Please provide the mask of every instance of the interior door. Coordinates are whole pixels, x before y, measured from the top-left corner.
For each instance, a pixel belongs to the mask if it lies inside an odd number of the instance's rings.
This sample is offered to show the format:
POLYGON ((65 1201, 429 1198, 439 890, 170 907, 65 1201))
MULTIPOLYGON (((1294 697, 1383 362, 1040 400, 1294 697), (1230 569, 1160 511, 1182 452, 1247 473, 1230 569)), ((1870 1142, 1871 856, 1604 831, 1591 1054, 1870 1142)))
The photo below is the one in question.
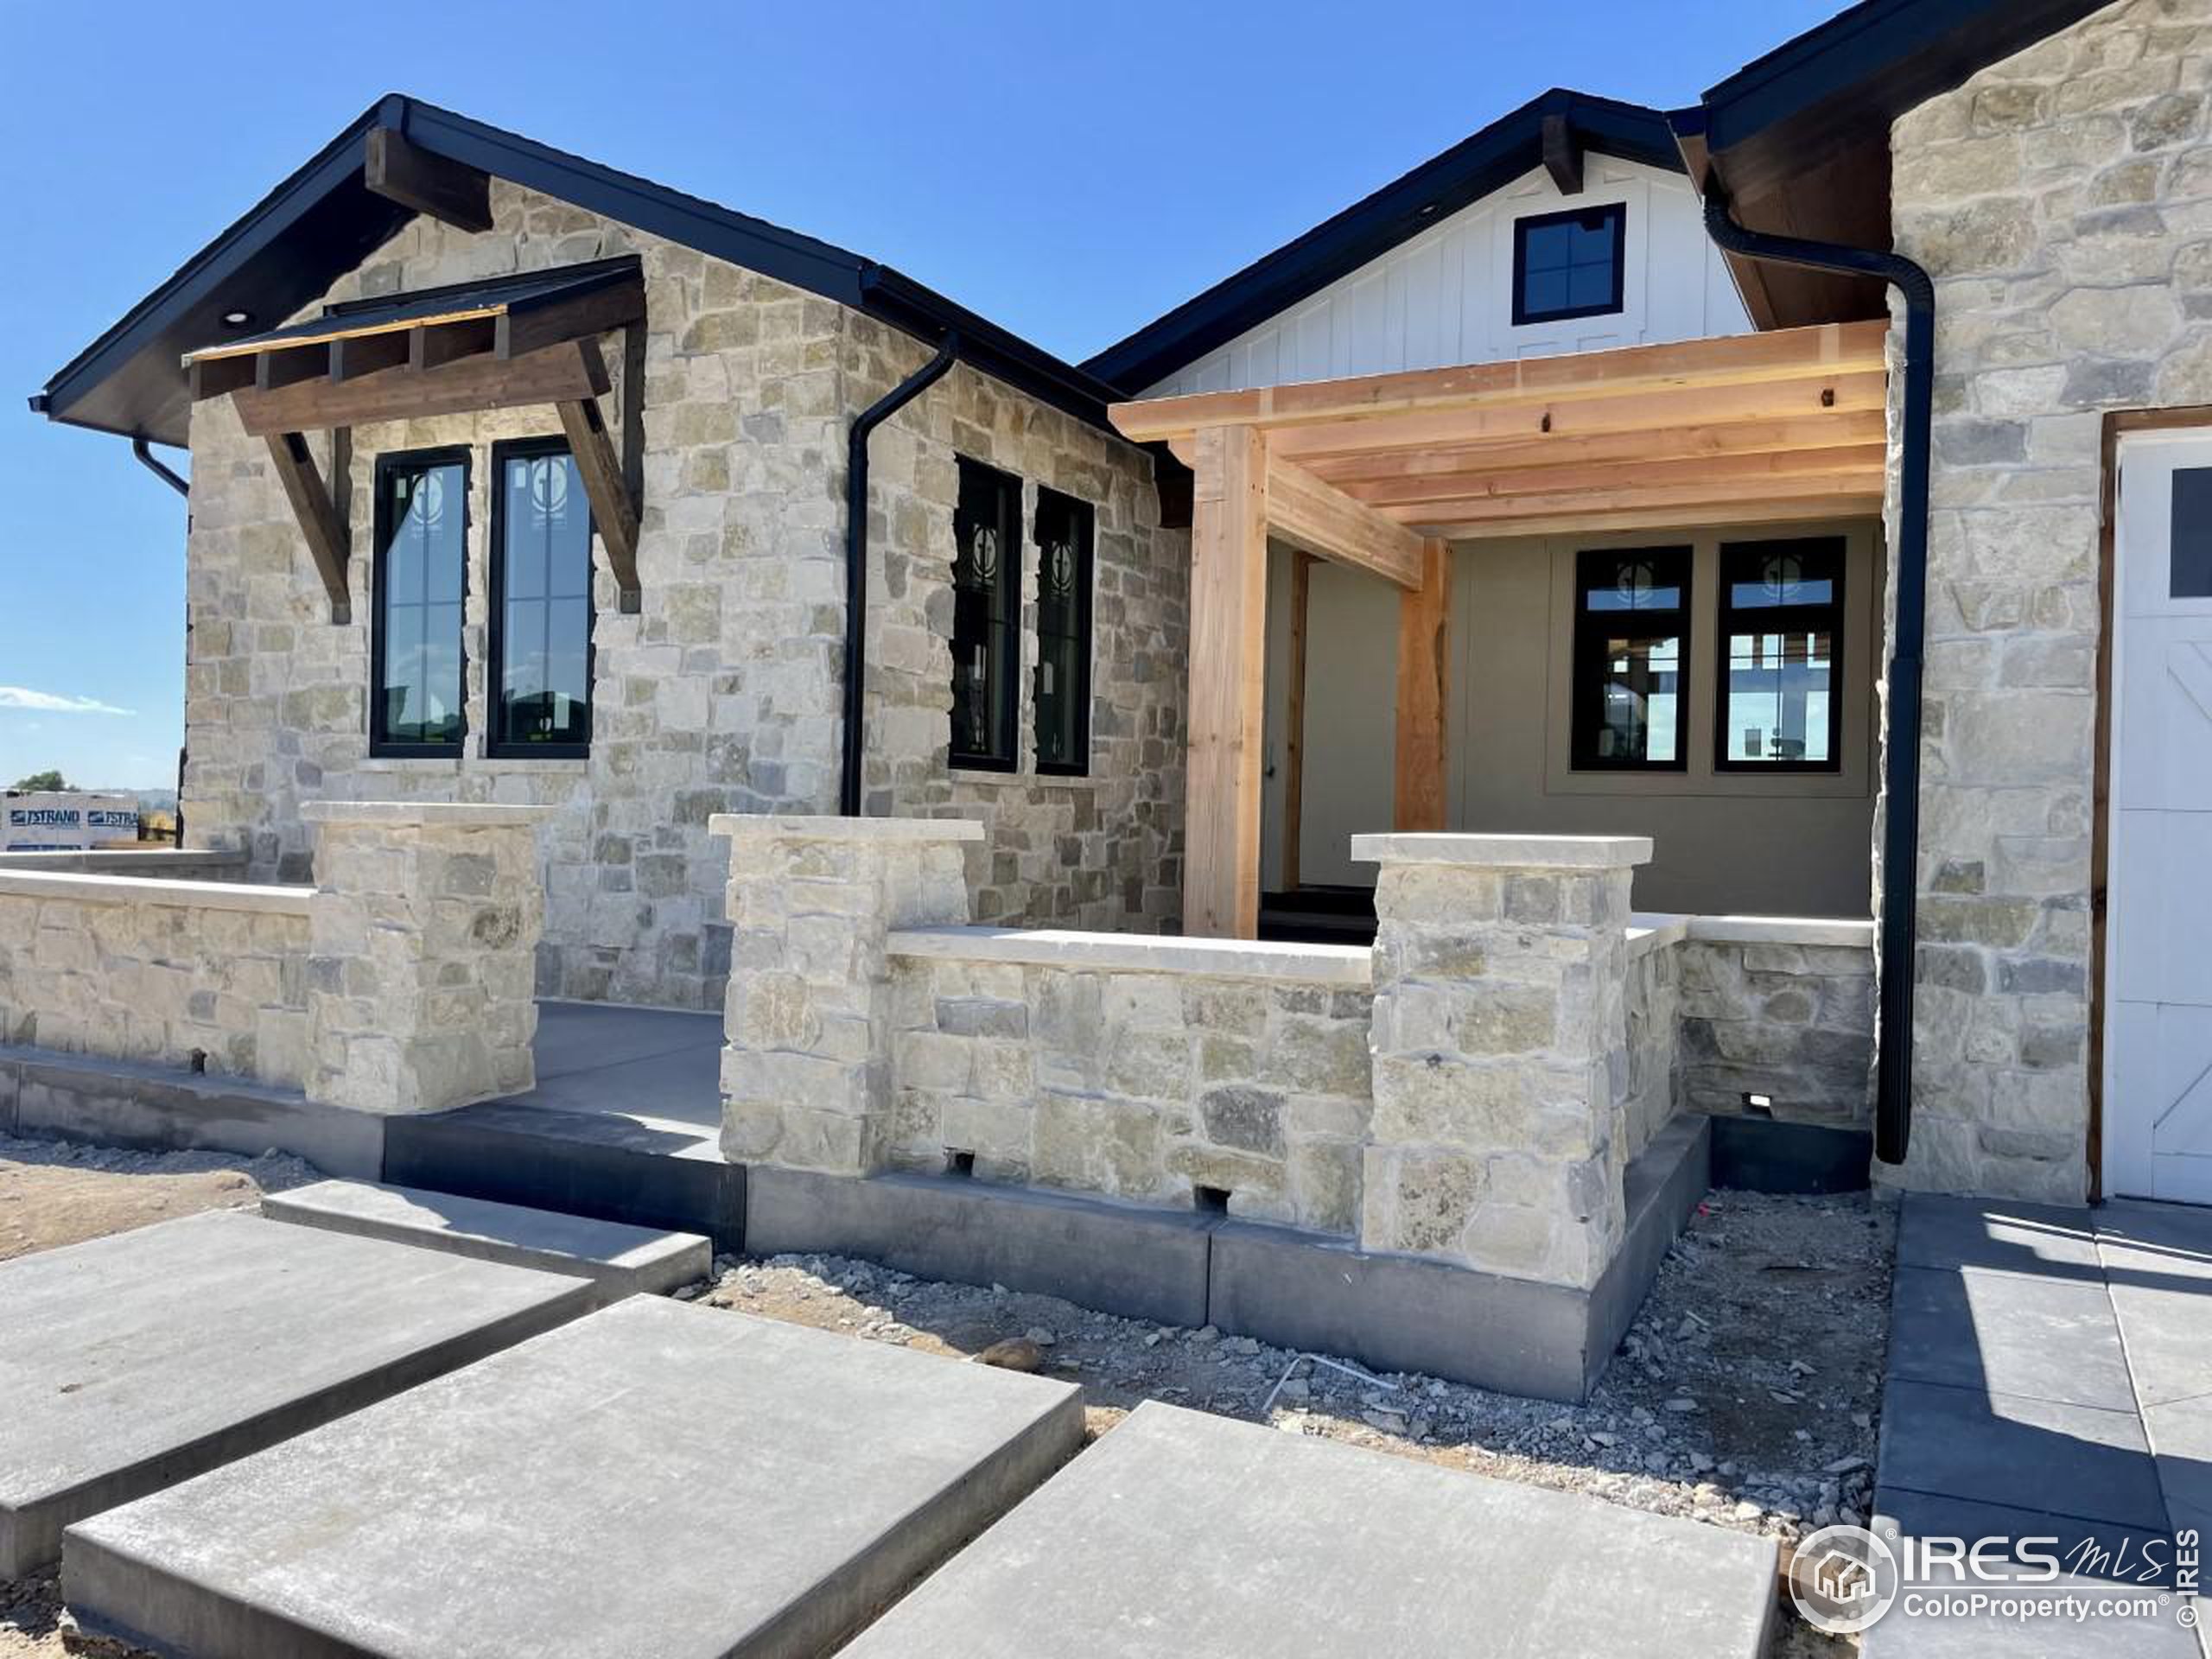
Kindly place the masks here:
POLYGON ((2115 1193, 2212 1205, 2212 433, 2134 435, 2122 440, 2117 527, 2108 839, 2104 1117, 2106 1187, 2115 1193))

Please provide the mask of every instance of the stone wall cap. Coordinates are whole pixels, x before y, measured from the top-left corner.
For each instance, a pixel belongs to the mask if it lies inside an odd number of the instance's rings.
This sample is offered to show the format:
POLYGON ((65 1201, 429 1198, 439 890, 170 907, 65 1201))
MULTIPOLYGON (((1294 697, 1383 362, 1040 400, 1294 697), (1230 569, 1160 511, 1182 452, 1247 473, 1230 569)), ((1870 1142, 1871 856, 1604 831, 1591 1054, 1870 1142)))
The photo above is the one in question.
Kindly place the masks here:
POLYGON ((709 834, 740 841, 812 841, 830 842, 979 842, 985 838, 984 825, 977 820, 958 818, 860 817, 741 814, 715 814, 708 820, 709 834))
POLYGON ((1648 836, 1522 836, 1443 833, 1371 833, 1351 836, 1351 858, 1363 862, 1458 865, 1481 868, 1553 869, 1612 869, 1630 868, 1652 860, 1654 842, 1648 836))
POLYGON ((1687 936, 1691 918, 1680 914, 1656 912, 1633 912, 1625 935, 1627 953, 1630 958, 1681 942, 1687 936))
POLYGON ((551 816, 550 806, 444 802, 366 802, 321 800, 305 803, 299 809, 301 818, 307 823, 380 823, 398 826, 500 827, 532 825, 551 816))
POLYGON ((947 926, 895 931, 889 934, 886 949, 894 957, 1017 963, 1074 970, 1182 975, 1316 982, 1364 989, 1372 984, 1372 952, 1367 947, 984 926, 947 926))
POLYGON ((313 889, 309 887, 55 872, 36 872, 0 868, 0 898, 59 899, 93 904, 159 906, 307 916, 313 889))
POLYGON ((1702 916, 1688 917, 1688 939, 1715 944, 1763 944, 1874 948, 1878 926, 1872 918, 1781 917, 1740 915, 1702 916))

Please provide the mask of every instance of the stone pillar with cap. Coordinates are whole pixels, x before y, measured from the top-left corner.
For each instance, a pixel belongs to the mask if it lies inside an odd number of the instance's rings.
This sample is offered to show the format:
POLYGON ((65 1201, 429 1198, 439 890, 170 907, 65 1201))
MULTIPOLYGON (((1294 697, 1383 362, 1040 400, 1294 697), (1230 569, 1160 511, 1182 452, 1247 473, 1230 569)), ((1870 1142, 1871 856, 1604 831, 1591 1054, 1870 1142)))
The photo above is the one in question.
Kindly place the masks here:
POLYGON ((983 825, 972 820, 721 815, 710 820, 709 832, 731 841, 728 917, 734 932, 721 1073, 724 1155, 733 1160, 843 1174, 866 1174, 883 1166, 895 1095, 892 1081, 889 933, 895 929, 965 925, 969 917, 963 849, 983 838, 983 825))
POLYGON ((1371 1047, 1374 1112, 1363 1169, 1362 1247, 1434 1256, 1506 1275, 1589 1289, 1618 1250, 1624 1231, 1625 951, 1632 870, 1653 855, 1647 837, 1376 834, 1353 837, 1353 858, 1379 863, 1371 1047))
POLYGON ((543 884, 534 833, 547 808, 446 803, 324 802, 305 804, 301 815, 315 829, 315 890, 309 902, 305 1092, 317 1101, 385 1114, 429 1112, 525 1090, 534 1085, 535 957, 543 923, 543 884))

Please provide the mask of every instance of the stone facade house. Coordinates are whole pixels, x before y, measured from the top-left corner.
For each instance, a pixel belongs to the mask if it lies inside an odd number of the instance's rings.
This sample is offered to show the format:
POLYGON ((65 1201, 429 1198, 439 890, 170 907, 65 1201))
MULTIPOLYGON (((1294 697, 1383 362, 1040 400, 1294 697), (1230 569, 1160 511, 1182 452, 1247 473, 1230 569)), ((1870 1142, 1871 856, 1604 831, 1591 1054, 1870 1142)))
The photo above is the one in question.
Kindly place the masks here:
POLYGON ((2212 0, 1867 0, 1670 111, 1549 92, 1077 366, 867 259, 400 96, 385 99, 48 384, 48 416, 191 452, 185 822, 192 847, 235 849, 261 881, 306 879, 318 803, 450 803, 541 808, 541 996, 728 1010, 726 1154, 836 1177, 932 1166, 1154 1205, 1192 1203, 1599 1294, 1634 1231, 1623 1174, 1687 1110, 1844 1135, 1884 1182, 2070 1201, 2104 1191, 2212 1202, 2212 885, 2203 876, 2212 804, 2212 0), (1374 942, 1373 959, 1269 955, 1269 941, 1374 942), (1193 956, 1128 935, 1221 941, 1193 956))

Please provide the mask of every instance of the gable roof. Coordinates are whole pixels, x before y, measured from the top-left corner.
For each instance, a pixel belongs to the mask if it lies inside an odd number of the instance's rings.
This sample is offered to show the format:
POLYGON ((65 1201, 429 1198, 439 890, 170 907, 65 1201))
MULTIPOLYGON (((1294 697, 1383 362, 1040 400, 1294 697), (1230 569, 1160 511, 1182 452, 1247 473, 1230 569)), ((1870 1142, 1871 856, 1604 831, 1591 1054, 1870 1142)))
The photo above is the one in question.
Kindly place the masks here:
POLYGON ((957 330, 965 362, 1106 431, 1110 387, 893 269, 829 244, 394 92, 383 98, 51 378, 30 405, 54 420, 180 446, 188 442, 188 391, 181 361, 184 353, 240 334, 221 321, 226 313, 245 312, 249 327, 270 327, 315 300, 409 222, 412 210, 370 192, 362 177, 366 134, 379 126, 401 132, 418 148, 838 302, 933 344, 957 330))
POLYGON ((1446 217, 1542 164, 1541 134, 1546 116, 1564 116, 1584 148, 1679 172, 1684 166, 1663 113, 1646 107, 1554 87, 1084 362, 1083 368, 1129 396, 1135 394, 1370 262, 1446 217))

